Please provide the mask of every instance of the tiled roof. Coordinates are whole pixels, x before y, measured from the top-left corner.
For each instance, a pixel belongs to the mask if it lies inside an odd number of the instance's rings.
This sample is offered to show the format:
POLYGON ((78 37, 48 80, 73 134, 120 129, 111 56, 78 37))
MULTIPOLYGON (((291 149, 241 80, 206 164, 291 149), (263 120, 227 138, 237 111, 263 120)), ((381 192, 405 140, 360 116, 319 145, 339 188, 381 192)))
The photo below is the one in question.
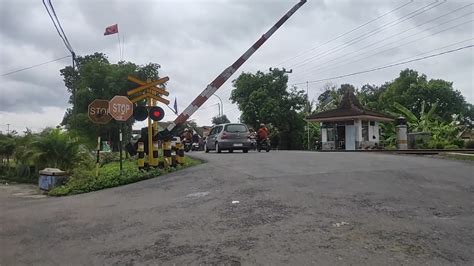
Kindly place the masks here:
POLYGON ((306 119, 310 120, 314 119, 333 118, 341 117, 358 116, 372 116, 384 118, 393 119, 390 115, 385 114, 381 112, 373 111, 365 109, 360 103, 352 91, 353 90, 348 90, 344 95, 342 100, 338 107, 338 108, 331 110, 318 113, 307 116, 306 119))

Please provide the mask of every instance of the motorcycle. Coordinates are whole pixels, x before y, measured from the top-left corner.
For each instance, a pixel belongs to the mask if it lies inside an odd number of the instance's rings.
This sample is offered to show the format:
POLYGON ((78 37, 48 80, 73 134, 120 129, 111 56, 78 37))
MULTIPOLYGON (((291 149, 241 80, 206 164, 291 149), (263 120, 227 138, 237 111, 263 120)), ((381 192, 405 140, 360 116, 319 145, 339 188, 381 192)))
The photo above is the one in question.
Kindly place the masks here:
POLYGON ((264 140, 257 141, 257 151, 260 152, 262 150, 266 150, 264 151, 269 152, 271 149, 271 145, 270 140, 271 139, 267 138, 264 140))
POLYGON ((191 146, 191 150, 194 151, 198 151, 200 150, 200 146, 199 143, 195 142, 193 142, 191 146))
POLYGON ((184 151, 187 152, 191 151, 192 149, 192 142, 190 140, 184 139, 184 151))

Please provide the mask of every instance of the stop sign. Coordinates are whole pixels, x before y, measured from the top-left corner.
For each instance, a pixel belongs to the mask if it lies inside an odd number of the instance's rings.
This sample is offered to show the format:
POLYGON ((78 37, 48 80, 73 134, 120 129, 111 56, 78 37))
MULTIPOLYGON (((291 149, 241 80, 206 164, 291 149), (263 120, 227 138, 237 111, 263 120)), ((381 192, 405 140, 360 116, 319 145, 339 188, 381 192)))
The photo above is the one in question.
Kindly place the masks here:
POLYGON ((123 96, 115 96, 110 100, 109 105, 109 112, 110 114, 115 120, 120 121, 125 121, 129 119, 132 116, 133 112, 133 105, 132 103, 127 97, 123 96))
POLYGON ((106 100, 97 99, 88 105, 88 116, 89 118, 93 123, 104 124, 108 123, 112 118, 109 114, 108 110, 109 106, 109 102, 106 100))

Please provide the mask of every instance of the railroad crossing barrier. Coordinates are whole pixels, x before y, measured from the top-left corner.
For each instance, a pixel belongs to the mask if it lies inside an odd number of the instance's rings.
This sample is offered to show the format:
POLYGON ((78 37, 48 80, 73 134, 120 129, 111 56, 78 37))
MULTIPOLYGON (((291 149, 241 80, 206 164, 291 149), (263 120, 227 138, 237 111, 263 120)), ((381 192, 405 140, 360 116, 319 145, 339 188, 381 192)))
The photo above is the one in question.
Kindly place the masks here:
POLYGON ((163 149, 164 165, 165 167, 169 167, 172 166, 172 160, 171 145, 171 141, 167 140, 163 142, 163 149))
POLYGON ((184 164, 184 144, 182 143, 177 143, 176 146, 177 149, 176 154, 176 160, 177 164, 182 165, 184 164))
POLYGON ((151 161, 150 166, 154 167, 158 167, 159 161, 158 154, 159 149, 159 145, 158 140, 153 140, 153 146, 152 157, 151 161))

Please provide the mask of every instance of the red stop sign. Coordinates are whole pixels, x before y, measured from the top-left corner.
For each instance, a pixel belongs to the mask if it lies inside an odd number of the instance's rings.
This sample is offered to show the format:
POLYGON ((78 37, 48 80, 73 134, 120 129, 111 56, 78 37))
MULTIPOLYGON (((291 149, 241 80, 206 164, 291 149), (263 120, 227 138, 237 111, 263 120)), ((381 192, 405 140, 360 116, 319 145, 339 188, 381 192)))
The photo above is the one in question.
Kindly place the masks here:
POLYGON ((115 120, 120 121, 125 121, 129 119, 132 116, 133 112, 133 105, 132 103, 127 97, 123 96, 115 96, 110 100, 109 105, 109 112, 110 114, 115 120))

